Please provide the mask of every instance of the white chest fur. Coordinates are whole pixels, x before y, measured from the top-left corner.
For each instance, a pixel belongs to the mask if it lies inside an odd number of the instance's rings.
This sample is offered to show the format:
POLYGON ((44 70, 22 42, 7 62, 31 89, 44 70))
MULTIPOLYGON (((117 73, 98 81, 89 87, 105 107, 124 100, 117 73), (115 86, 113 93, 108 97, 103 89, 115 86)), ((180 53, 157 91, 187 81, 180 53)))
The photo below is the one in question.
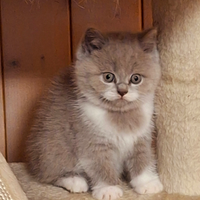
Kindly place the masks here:
POLYGON ((126 133, 128 132, 121 132, 119 133, 116 128, 116 127, 112 126, 109 120, 107 111, 99 107, 89 103, 83 103, 81 107, 83 113, 87 119, 89 121, 93 124, 92 125, 99 129, 101 131, 94 132, 102 141, 100 142, 104 143, 107 142, 111 143, 116 147, 118 148, 120 154, 123 155, 128 153, 128 152, 133 150, 134 145, 135 141, 136 143, 139 136, 140 137, 146 136, 146 132, 147 132, 150 126, 151 117, 153 110, 153 103, 149 104, 144 104, 143 108, 144 116, 144 125, 138 130, 137 128, 137 132, 133 133, 133 132, 126 133))

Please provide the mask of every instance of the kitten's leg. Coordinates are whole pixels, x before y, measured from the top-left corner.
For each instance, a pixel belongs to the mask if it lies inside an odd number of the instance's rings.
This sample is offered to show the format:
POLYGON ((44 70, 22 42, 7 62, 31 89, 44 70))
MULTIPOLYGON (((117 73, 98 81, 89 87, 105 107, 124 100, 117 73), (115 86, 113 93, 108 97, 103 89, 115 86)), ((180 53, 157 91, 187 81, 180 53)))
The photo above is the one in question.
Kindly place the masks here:
POLYGON ((152 153, 151 145, 151 141, 143 138, 138 141, 134 148, 134 152, 132 156, 127 160, 126 165, 127 168, 130 174, 131 181, 130 182, 131 185, 137 193, 141 194, 148 193, 157 193, 162 191, 163 190, 163 186, 160 181, 157 172, 156 173, 155 161, 154 157, 152 153))
POLYGON ((92 153, 92 154, 96 156, 91 156, 90 153, 81 162, 81 164, 84 170, 90 179, 91 181, 91 185, 92 193, 93 197, 99 200, 112 200, 120 198, 123 194, 122 190, 119 186, 120 183, 119 174, 112 159, 113 158, 113 154, 112 150, 108 149, 103 145, 95 145, 92 153), (95 149, 97 149, 97 151, 94 150, 95 149))
POLYGON ((62 187, 68 190, 73 193, 78 193, 87 192, 89 187, 87 183, 87 181, 84 177, 76 175, 73 176, 65 177, 63 177, 61 178, 56 181, 55 185, 62 187))
POLYGON ((93 197, 99 200, 114 200, 120 198, 122 195, 123 197, 123 192, 121 188, 119 186, 115 185, 108 185, 102 182, 100 184, 100 181, 97 185, 92 188, 93 192, 92 193, 93 197))

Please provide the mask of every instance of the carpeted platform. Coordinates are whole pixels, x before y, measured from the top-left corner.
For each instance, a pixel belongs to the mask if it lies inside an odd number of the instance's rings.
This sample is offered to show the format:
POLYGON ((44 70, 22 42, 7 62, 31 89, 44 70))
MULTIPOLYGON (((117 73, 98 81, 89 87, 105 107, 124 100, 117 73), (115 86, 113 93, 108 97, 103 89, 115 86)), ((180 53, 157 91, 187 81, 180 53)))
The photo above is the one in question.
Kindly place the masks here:
MULTIPOLYGON (((36 182, 31 178, 27 172, 26 167, 24 163, 13 163, 9 164, 11 168, 18 180, 23 190, 26 194, 29 200, 93 200, 90 193, 80 194, 71 194, 64 190, 64 189, 56 187, 49 185, 39 184, 41 183, 36 182)), ((140 195, 136 194, 133 190, 125 184, 126 185, 122 186, 124 191, 124 196, 119 200, 173 200, 200 200, 200 196, 196 197, 179 195, 177 194, 168 194, 164 192, 160 193, 161 194, 149 195, 140 195)), ((0 198, 1 200, 1 195, 0 198)))

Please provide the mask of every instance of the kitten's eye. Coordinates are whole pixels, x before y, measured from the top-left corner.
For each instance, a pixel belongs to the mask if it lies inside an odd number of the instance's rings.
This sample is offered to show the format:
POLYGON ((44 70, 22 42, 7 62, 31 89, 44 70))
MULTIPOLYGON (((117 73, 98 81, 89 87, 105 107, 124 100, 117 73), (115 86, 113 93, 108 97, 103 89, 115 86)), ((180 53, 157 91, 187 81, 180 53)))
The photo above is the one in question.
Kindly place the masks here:
POLYGON ((131 78, 131 82, 134 84, 139 84, 142 80, 142 79, 141 75, 137 74, 133 74, 131 78))
POLYGON ((103 76, 104 81, 108 83, 111 83, 114 79, 115 78, 114 74, 110 73, 104 73, 103 76))

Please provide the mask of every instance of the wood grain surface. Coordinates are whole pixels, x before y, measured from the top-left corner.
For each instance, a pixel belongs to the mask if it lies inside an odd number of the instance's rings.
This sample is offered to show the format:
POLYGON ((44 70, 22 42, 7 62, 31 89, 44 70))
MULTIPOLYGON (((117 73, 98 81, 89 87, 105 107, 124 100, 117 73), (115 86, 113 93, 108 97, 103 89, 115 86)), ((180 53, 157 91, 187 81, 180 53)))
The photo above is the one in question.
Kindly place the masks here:
POLYGON ((5 127, 4 108, 3 90, 3 81, 2 66, 2 62, 1 45, 1 40, 0 42, 0 152, 4 155, 2 156, 6 157, 6 142, 5 127))
POLYGON ((142 25, 143 29, 147 29, 152 27, 153 23, 152 12, 152 0, 142 0, 142 16, 143 20, 141 21, 143 21, 142 25))
POLYGON ((65 0, 61 0, 35 1, 32 5, 29 1, 17 0, 1 0, 3 54, 4 58, 3 62, 5 83, 5 108, 6 120, 7 142, 7 158, 9 162, 14 161, 21 161, 24 157, 23 151, 25 143, 25 139, 30 127, 33 112, 36 102, 54 74, 55 74, 62 68, 70 64, 71 59, 70 50, 70 35, 69 12, 69 2, 65 0))

